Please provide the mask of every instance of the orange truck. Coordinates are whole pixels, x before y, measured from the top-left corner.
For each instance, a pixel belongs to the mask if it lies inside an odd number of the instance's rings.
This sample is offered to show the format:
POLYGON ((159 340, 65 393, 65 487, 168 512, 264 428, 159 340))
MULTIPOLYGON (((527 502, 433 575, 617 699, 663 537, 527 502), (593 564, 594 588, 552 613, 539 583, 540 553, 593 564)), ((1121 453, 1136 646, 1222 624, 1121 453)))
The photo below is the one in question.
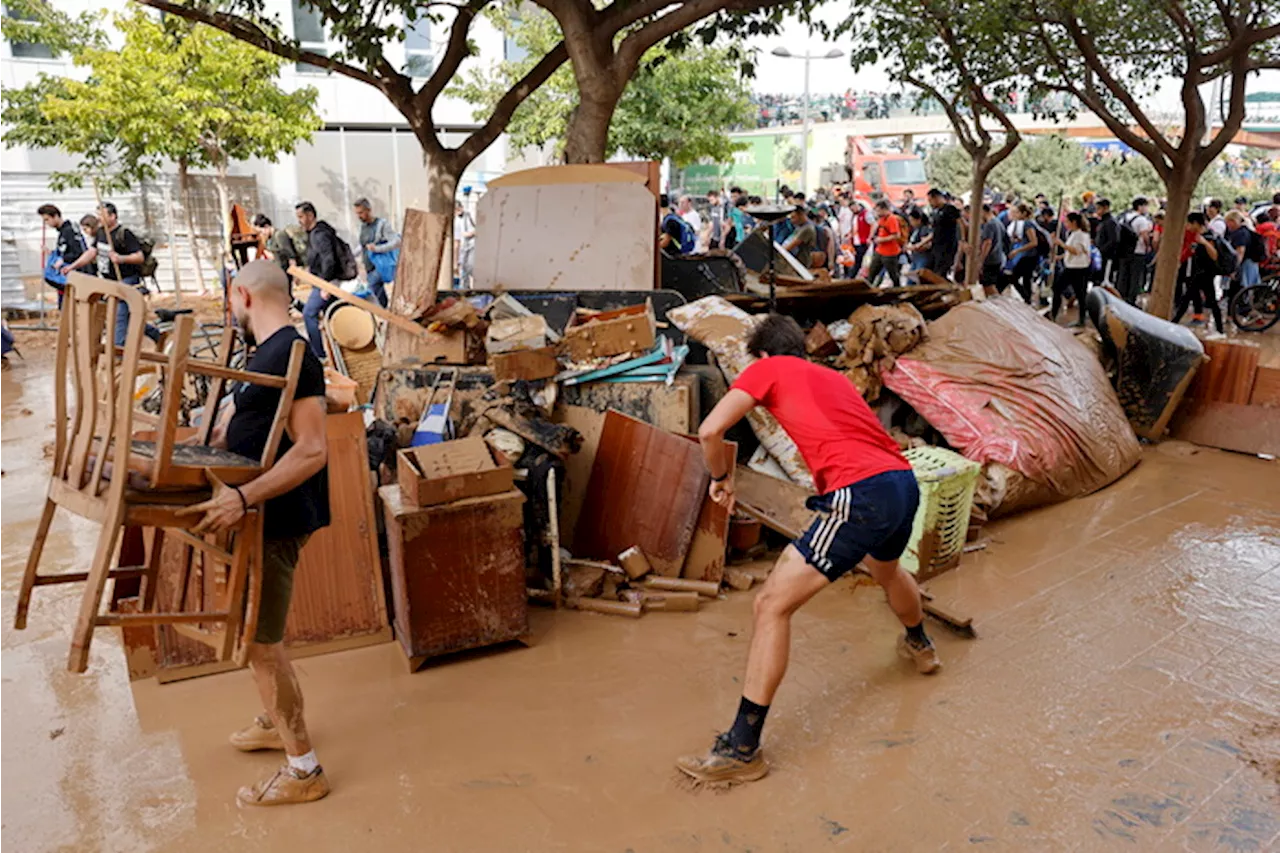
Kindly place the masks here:
POLYGON ((906 190, 912 190, 916 199, 923 201, 928 189, 928 183, 923 161, 913 153, 893 152, 878 152, 872 149, 867 138, 859 136, 848 136, 846 151, 846 168, 855 193, 867 196, 884 195, 894 204, 900 203, 906 190))

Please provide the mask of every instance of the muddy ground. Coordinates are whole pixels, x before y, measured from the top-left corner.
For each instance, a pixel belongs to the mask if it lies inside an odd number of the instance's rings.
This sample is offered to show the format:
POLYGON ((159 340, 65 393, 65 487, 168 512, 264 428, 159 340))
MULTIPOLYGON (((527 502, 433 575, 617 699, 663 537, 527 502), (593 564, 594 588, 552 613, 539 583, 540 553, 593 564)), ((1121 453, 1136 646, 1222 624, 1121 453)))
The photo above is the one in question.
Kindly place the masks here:
MULTIPOLYGON (((395 643, 305 660, 298 664, 316 748, 335 789, 328 800, 262 812, 237 808, 234 791, 274 768, 276 755, 235 753, 225 739, 259 710, 248 675, 233 673, 166 685, 129 683, 117 634, 105 628, 96 636, 89 673, 73 676, 63 669, 79 587, 39 588, 26 632, 11 629, 16 591, 47 481, 52 336, 23 333, 18 341, 26 356, 3 373, 3 845, 13 851, 554 851, 934 851, 1276 850, 1280 845, 1280 475, 1277 463, 1172 442, 1146 451, 1140 468, 1100 494, 989 525, 989 547, 930 585, 937 597, 973 614, 982 637, 964 641, 931 624, 946 667, 936 678, 919 677, 894 655, 896 624, 877 589, 841 582, 820 596, 795 619, 793 663, 764 733, 772 775, 728 794, 689 793, 673 778, 672 758, 704 747, 732 719, 750 630, 751 593, 735 593, 695 614, 655 614, 637 622, 585 613, 534 610, 535 643, 438 663, 410 676, 395 643)), ((45 571, 83 569, 93 548, 94 527, 60 514, 44 556, 45 571)))

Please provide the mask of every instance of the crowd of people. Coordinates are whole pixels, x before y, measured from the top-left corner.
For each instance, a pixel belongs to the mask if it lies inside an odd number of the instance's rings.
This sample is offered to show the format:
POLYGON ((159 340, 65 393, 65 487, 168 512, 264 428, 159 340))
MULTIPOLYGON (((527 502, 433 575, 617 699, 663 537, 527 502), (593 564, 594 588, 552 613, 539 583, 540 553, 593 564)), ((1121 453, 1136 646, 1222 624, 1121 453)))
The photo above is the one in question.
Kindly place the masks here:
MULTIPOLYGON (((942 105, 931 99, 918 99, 900 92, 860 91, 848 89, 841 93, 810 94, 810 121, 821 122, 861 119, 882 119, 900 115, 924 115, 944 112, 942 105)), ((803 100, 799 94, 757 93, 750 97, 756 113, 756 127, 760 128, 800 124, 803 119, 803 100)), ((1008 95, 1010 112, 1038 112, 1065 111, 1071 102, 1066 96, 1057 94, 1037 99, 1030 99, 1017 91, 1008 95)))
MULTIPOLYGON (((991 193, 981 199, 977 280, 991 295, 1013 288, 1027 303, 1039 306, 1047 291, 1051 319, 1074 302, 1078 326, 1084 322, 1084 299, 1090 286, 1107 284, 1133 305, 1151 288, 1159 244, 1177 231, 1167 226, 1164 201, 1138 197, 1119 205, 1086 191, 1073 209, 1057 211, 1042 193, 1030 199, 991 193)), ((924 269, 939 277, 964 281, 970 242, 971 205, 937 187, 921 200, 909 188, 897 204, 886 199, 868 200, 840 186, 818 189, 810 196, 782 187, 779 196, 792 211, 772 226, 772 239, 808 270, 823 270, 833 278, 864 278, 872 287, 918 281, 924 269)), ((1219 333, 1224 328, 1219 299, 1260 282, 1264 265, 1276 264, 1280 193, 1276 193, 1270 205, 1252 206, 1246 197, 1236 198, 1229 209, 1219 199, 1208 199, 1183 223, 1176 304, 1177 320, 1192 308, 1192 325, 1204 325, 1208 310, 1219 333)), ((715 190, 707 194, 707 205, 701 212, 689 195, 679 195, 673 209, 664 195, 660 245, 671 256, 732 248, 758 227, 746 211, 763 200, 734 186, 725 197, 715 190)))

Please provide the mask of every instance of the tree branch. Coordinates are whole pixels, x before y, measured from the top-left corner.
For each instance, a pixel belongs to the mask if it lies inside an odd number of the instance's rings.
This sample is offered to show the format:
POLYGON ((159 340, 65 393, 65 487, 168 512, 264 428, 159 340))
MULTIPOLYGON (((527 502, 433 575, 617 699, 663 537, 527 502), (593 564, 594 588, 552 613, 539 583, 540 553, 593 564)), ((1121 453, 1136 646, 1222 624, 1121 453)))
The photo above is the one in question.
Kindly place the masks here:
POLYGON ((1280 24, 1258 29, 1247 29, 1220 49, 1200 56, 1199 61, 1201 67, 1212 67, 1228 61, 1236 54, 1240 52, 1247 53, 1253 46, 1272 39, 1280 38, 1280 24))
POLYGON ((986 153, 974 138, 972 132, 953 102, 943 97, 937 88, 912 74, 907 73, 903 75, 904 81, 930 95, 942 105, 959 139, 961 145, 972 158, 976 159, 977 155, 986 153))
POLYGON ((468 54, 468 38, 471 26, 477 14, 488 4, 489 0, 470 0, 466 6, 459 8, 452 23, 446 49, 438 65, 414 98, 414 108, 421 115, 425 115, 428 121, 436 100, 455 75, 459 67, 468 54))
POLYGON ((694 0, 680 4, 671 11, 648 23, 626 36, 616 50, 614 63, 615 75, 621 73, 625 75, 618 78, 625 80, 633 73, 644 53, 660 41, 701 20, 719 12, 745 13, 776 5, 785 0, 734 0, 726 4, 721 0, 694 0))
POLYGON ((213 12, 163 0, 140 0, 141 4, 184 19, 216 28, 278 57, 319 67, 360 81, 385 91, 382 81, 375 75, 367 71, 314 52, 301 49, 271 36, 255 23, 245 18, 221 12, 213 12))
POLYGON ((1195 166, 1202 171, 1217 157, 1234 138, 1243 124, 1245 116, 1245 92, 1247 75, 1244 69, 1248 57, 1240 55, 1236 57, 1231 86, 1230 109, 1222 126, 1207 145, 1200 147, 1195 159, 1195 166))
POLYGON ((565 42, 561 41, 503 95, 494 106, 487 122, 468 137, 457 149, 466 162, 470 162, 494 142, 506 127, 513 113, 527 97, 538 88, 568 60, 568 53, 565 42))

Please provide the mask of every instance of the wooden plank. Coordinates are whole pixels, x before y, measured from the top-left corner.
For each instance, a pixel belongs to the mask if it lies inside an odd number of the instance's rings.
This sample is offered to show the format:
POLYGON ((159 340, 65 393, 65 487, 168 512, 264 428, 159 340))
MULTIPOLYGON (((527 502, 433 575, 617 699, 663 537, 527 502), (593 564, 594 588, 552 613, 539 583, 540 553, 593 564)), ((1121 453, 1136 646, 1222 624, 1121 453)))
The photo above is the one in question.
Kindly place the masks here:
POLYGON ((474 272, 476 289, 504 289, 510 291, 566 291, 645 290, 654 286, 654 246, 657 224, 652 196, 642 183, 582 183, 533 186, 490 187, 478 204, 474 272), (576 222, 575 228, 565 229, 564 222, 576 222))
POLYGON ((443 257, 452 255, 451 246, 447 253, 445 243, 451 221, 447 215, 429 213, 418 209, 406 208, 404 217, 399 264, 396 271, 396 279, 390 295, 390 307, 394 315, 417 318, 435 304, 443 257))
POLYGON ((1280 407, 1280 367, 1270 367, 1258 366, 1248 404, 1256 406, 1280 407))
POLYGON ((772 529, 792 539, 799 537, 809 525, 814 513, 805 507, 805 500, 814 493, 802 487, 753 470, 740 464, 735 472, 735 494, 739 508, 772 529))
POLYGON ((1260 349, 1257 344, 1235 340, 1211 340, 1203 342, 1208 361, 1200 366, 1187 396, 1197 401, 1244 404, 1249 403, 1257 369, 1260 349))
POLYGON ((604 413, 585 407, 561 404, 556 407, 555 422, 569 426, 579 431, 583 438, 581 448, 565 460, 566 469, 559 515, 561 541, 567 543, 573 542, 577 524, 586 495, 604 421, 604 413))
POLYGON ((680 576, 709 480, 697 446, 680 436, 670 434, 615 411, 608 411, 605 418, 583 508, 574 533, 574 556, 609 560, 633 545, 642 549, 656 573, 666 577, 680 576))
POLYGON ((1194 400, 1186 400, 1172 420, 1171 435, 1175 438, 1203 445, 1252 454, 1280 455, 1280 409, 1264 406, 1194 400))
POLYGON ((370 312, 376 317, 385 320, 400 329, 413 335, 425 338, 428 334, 426 329, 407 317, 390 312, 376 303, 356 296, 300 267, 294 266, 289 271, 292 276, 299 281, 317 288, 338 299, 370 312))
MULTIPOLYGON (((686 579, 719 583, 724 576, 730 514, 728 510, 711 499, 709 495, 704 495, 695 530, 680 576, 686 579)), ((727 448, 726 453, 730 459, 737 459, 737 442, 726 442, 727 448)), ((685 436, 692 442, 697 443, 697 437, 685 436)), ((730 483, 734 480, 734 471, 730 470, 730 483)))

